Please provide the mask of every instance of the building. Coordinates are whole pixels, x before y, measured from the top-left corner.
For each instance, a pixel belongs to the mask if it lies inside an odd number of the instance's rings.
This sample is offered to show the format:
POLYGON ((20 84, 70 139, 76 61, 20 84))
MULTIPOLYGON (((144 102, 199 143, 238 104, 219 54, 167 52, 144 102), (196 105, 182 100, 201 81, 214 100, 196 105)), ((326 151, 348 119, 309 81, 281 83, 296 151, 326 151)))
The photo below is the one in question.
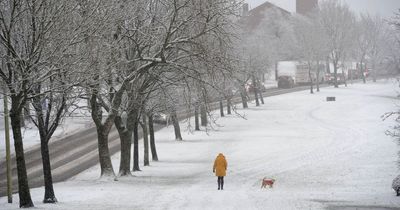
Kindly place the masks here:
POLYGON ((318 6, 318 0, 296 0, 296 13, 300 14, 305 15, 310 12, 315 8, 318 6))
MULTIPOLYGON (((282 23, 289 23, 290 18, 293 15, 288 11, 267 1, 262 4, 250 10, 248 4, 244 4, 242 9, 242 16, 239 22, 242 27, 243 33, 248 35, 243 35, 246 37, 256 33, 260 33, 264 29, 268 28, 277 32, 273 33, 279 35, 282 28, 282 23)), ((277 72, 275 67, 275 78, 277 78, 277 72)))
MULTIPOLYGON (((279 13, 286 18, 289 18, 291 15, 291 13, 269 2, 266 2, 258 6, 253 9, 249 10, 248 4, 244 4, 243 6, 242 17, 241 21, 245 27, 245 31, 249 32, 250 33, 257 29, 260 24, 261 24, 264 19, 265 21, 265 15, 267 14, 271 14, 271 13, 275 14, 279 13)), ((278 17, 276 18, 280 18, 282 17, 278 17)))

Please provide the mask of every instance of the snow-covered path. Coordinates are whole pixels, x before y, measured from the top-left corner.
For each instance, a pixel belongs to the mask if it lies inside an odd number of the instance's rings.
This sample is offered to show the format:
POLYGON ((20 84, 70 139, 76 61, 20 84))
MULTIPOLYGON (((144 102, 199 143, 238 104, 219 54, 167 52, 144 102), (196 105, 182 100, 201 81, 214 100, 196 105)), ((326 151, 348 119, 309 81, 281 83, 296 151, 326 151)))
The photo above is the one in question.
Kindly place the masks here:
MULTIPOLYGON (((399 172, 396 164, 398 147, 395 141, 383 133, 394 123, 390 120, 382 121, 380 116, 388 111, 397 110, 396 87, 393 81, 381 81, 375 84, 357 84, 337 89, 325 88, 319 93, 312 95, 305 91, 266 98, 265 105, 258 107, 251 104, 249 109, 239 111, 247 120, 234 116, 230 116, 218 119, 215 129, 207 132, 183 133, 185 141, 177 142, 173 140, 173 128, 166 128, 156 133, 160 162, 152 162, 150 167, 142 167, 143 171, 134 173, 135 177, 121 178, 117 181, 98 180, 99 168, 95 167, 66 182, 55 185, 55 193, 60 202, 55 205, 45 205, 40 203, 43 196, 43 188, 32 189, 32 193, 35 204, 39 209, 280 209, 343 209, 347 207, 363 207, 371 209, 393 209, 400 208, 400 200, 391 188, 391 181, 399 172), (228 169, 224 191, 217 191, 216 177, 212 173, 213 160, 219 152, 224 153, 228 161, 228 169), (260 189, 262 177, 276 178, 276 182, 273 189, 260 189), (336 96, 336 102, 325 102, 326 96, 336 96)), ((4 206, 8 209, 17 209, 17 204, 9 205, 4 197, 0 199, 0 207, 4 206)), ((119 153, 113 157, 114 166, 117 171, 119 163, 119 153)), ((18 201, 16 194, 13 200, 18 201)))

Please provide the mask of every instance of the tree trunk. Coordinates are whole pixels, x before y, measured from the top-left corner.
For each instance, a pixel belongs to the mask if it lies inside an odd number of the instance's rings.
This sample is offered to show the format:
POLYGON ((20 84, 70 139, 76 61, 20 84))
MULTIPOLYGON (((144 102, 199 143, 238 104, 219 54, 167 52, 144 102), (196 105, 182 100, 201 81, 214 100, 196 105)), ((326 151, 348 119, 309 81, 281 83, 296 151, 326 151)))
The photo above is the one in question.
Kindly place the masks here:
POLYGON ((265 74, 262 74, 263 80, 262 84, 257 78, 256 82, 256 86, 259 88, 257 88, 259 96, 259 97, 261 104, 264 104, 264 100, 263 93, 262 91, 264 87, 262 88, 261 88, 263 83, 265 82, 264 75, 265 74))
MULTIPOLYGON (((25 106, 23 114, 24 118, 23 118, 25 123, 25 121, 29 121, 28 122, 30 121, 30 117, 31 113, 30 112, 30 107, 28 102, 25 106)), ((23 124, 25 124, 24 122, 23 124)))
POLYGON ((248 108, 247 98, 245 94, 241 91, 240 94, 242 102, 243 108, 248 108))
POLYGON ((263 96, 261 91, 258 91, 260 100, 262 105, 263 103, 264 105, 264 101, 263 96))
POLYGON ((262 75, 262 81, 264 84, 265 80, 265 74, 264 73, 260 74, 262 75))
POLYGON ((348 76, 350 76, 350 78, 349 78, 351 83, 349 84, 353 84, 354 82, 355 77, 354 79, 355 74, 354 76, 355 71, 353 71, 353 69, 350 71, 348 71, 348 76))
POLYGON ((198 104, 195 104, 195 110, 194 114, 195 120, 195 129, 196 131, 200 131, 200 127, 199 116, 199 108, 198 104))
POLYGON ((376 68, 375 60, 373 60, 372 65, 372 72, 373 82, 376 82, 377 81, 376 68))
MULTIPOLYGON (((33 98, 33 105, 35 109, 37 121, 37 127, 39 131, 40 139, 40 145, 42 161, 45 192, 44 196, 43 203, 56 203, 57 201, 54 191, 53 184, 51 169, 51 165, 49 151, 48 143, 51 137, 50 132, 51 132, 45 124, 48 120, 48 117, 44 117, 43 111, 43 106, 41 102, 40 96, 33 98)), ((59 121, 55 118, 56 123, 52 124, 57 126, 59 121)), ((39 91, 35 92, 36 94, 40 93, 40 86, 38 86, 39 91)), ((46 114, 52 110, 45 109, 46 114)), ((62 106, 61 111, 65 109, 62 106)))
POLYGON ((101 172, 101 176, 115 176, 115 174, 112 165, 108 144, 108 136, 110 128, 105 128, 105 126, 96 126, 98 138, 99 161, 100 162, 101 172))
POLYGON ((207 118, 207 112, 206 107, 203 103, 200 108, 201 125, 202 126, 207 126, 208 123, 207 118))
POLYGON ((336 88, 340 87, 338 86, 337 75, 337 61, 335 60, 333 61, 334 71, 334 87, 336 88))
POLYGON ((145 115, 143 115, 143 122, 142 126, 143 132, 144 150, 144 166, 149 166, 149 141, 148 137, 147 120, 147 116, 145 115))
POLYGON ((11 155, 9 125, 9 119, 8 98, 7 93, 8 89, 4 83, 3 96, 3 100, 4 120, 5 140, 6 160, 6 168, 7 176, 6 174, 7 184, 7 193, 8 203, 12 203, 13 198, 12 197, 12 182, 13 182, 12 178, 11 159, 11 155))
POLYGON ((313 88, 313 80, 311 72, 311 65, 312 64, 308 63, 308 69, 309 67, 308 72, 308 74, 310 82, 310 93, 313 94, 314 93, 313 88))
POLYGON ((158 161, 158 157, 156 148, 155 141, 154 128, 153 119, 152 115, 147 116, 149 117, 149 122, 148 120, 149 127, 150 141, 150 145, 152 156, 152 160, 154 161, 158 161))
POLYGON ((131 151, 131 142, 132 132, 124 126, 121 116, 116 116, 114 120, 114 123, 117 130, 119 134, 120 138, 121 146, 120 144, 121 149, 120 160, 120 164, 118 176, 127 176, 131 175, 130 169, 131 151))
POLYGON ((139 149, 138 140, 139 142, 138 130, 139 110, 132 104, 130 104, 131 109, 129 111, 127 115, 127 121, 126 126, 127 124, 127 129, 130 132, 129 137, 130 139, 134 138, 129 142, 133 142, 133 161, 132 170, 135 171, 140 171, 139 162, 139 149))
POLYGON ((11 123, 13 134, 15 151, 17 167, 18 181, 19 204, 20 208, 28 208, 34 206, 31 198, 27 175, 24 153, 22 137, 21 130, 21 114, 17 106, 19 105, 20 99, 16 99, 14 95, 14 97, 12 97, 12 101, 10 113, 11 123))
POLYGON ((20 116, 21 120, 20 118, 20 122, 21 126, 20 124, 21 127, 26 127, 25 120, 25 116, 23 112, 21 112, 20 116))
POLYGON ((223 117, 224 117, 224 113, 223 102, 221 98, 219 102, 220 110, 220 116, 223 117))
POLYGON ((139 142, 138 129, 138 120, 136 117, 135 119, 131 119, 134 120, 133 129, 133 142, 134 146, 133 155, 133 171, 140 171, 139 162, 139 147, 138 140, 139 142))
POLYGON ((317 65, 316 78, 317 76, 316 82, 316 86, 317 92, 320 92, 320 65, 319 61, 317 61, 317 65))
MULTIPOLYGON (((114 111, 116 109, 110 110, 109 114, 103 124, 102 120, 103 117, 102 112, 102 108, 97 101, 98 87, 93 89, 90 97, 90 101, 91 115, 94 122, 95 122, 98 140, 98 147, 99 159, 101 170, 101 177, 106 176, 111 177, 115 177, 115 174, 112 165, 108 144, 108 136, 113 124, 114 124, 114 120, 117 115, 114 111)), ((124 89, 124 85, 121 88, 113 98, 113 105, 118 108, 121 102, 122 94, 124 89)))
POLYGON ((230 95, 227 99, 227 114, 230 115, 231 113, 231 100, 230 95))
POLYGON ((53 186, 52 176, 51 169, 50 158, 49 153, 48 142, 45 136, 41 136, 41 150, 43 169, 44 179, 45 189, 45 193, 43 203, 56 203, 57 201, 54 191, 53 186))
POLYGON ((364 74, 363 59, 362 59, 359 66, 360 70, 361 77, 362 77, 364 85, 366 83, 366 79, 364 74))
POLYGON ((331 72, 329 60, 329 55, 326 59, 326 72, 329 74, 331 74, 331 72))
POLYGON ((171 119, 174 127, 175 139, 176 140, 181 141, 182 139, 180 128, 179 122, 176 111, 174 110, 176 109, 174 109, 171 114, 171 119))
POLYGON ((252 79, 253 89, 255 98, 256 106, 260 106, 259 100, 258 97, 258 92, 257 94, 258 89, 256 84, 255 82, 255 78, 253 74, 252 79))

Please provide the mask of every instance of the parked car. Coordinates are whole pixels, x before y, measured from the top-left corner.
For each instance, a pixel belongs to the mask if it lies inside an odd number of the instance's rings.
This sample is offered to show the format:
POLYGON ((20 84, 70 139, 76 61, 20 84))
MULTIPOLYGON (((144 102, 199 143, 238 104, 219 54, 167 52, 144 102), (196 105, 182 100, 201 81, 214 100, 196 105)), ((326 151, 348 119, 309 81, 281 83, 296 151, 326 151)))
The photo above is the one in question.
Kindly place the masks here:
POLYGON ((159 124, 167 125, 169 121, 169 115, 162 113, 157 113, 153 114, 153 122, 159 124))
MULTIPOLYGON (((245 86, 246 92, 250 93, 254 93, 254 87, 252 83, 247 83, 245 86)), ((266 89, 264 85, 264 83, 261 83, 258 88, 259 88, 259 91, 264 92, 266 91, 266 89)))
POLYGON ((290 76, 279 76, 278 79, 278 88, 293 88, 294 86, 294 79, 290 76))
MULTIPOLYGON (((326 74, 325 77, 325 81, 329 84, 334 84, 334 74, 326 74)), ((344 78, 345 80, 343 73, 337 73, 337 83, 339 84, 343 84, 344 82, 344 78)))

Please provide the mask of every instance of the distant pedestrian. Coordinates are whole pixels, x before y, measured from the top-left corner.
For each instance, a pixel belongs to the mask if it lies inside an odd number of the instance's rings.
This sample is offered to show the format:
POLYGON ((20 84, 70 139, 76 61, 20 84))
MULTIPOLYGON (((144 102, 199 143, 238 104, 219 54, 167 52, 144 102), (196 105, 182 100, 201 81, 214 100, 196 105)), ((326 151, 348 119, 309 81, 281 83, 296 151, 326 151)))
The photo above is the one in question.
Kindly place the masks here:
POLYGON ((227 162, 225 156, 221 153, 219 153, 214 162, 213 171, 218 178, 217 183, 218 181, 218 190, 223 190, 224 180, 224 176, 226 176, 227 164, 227 162))

